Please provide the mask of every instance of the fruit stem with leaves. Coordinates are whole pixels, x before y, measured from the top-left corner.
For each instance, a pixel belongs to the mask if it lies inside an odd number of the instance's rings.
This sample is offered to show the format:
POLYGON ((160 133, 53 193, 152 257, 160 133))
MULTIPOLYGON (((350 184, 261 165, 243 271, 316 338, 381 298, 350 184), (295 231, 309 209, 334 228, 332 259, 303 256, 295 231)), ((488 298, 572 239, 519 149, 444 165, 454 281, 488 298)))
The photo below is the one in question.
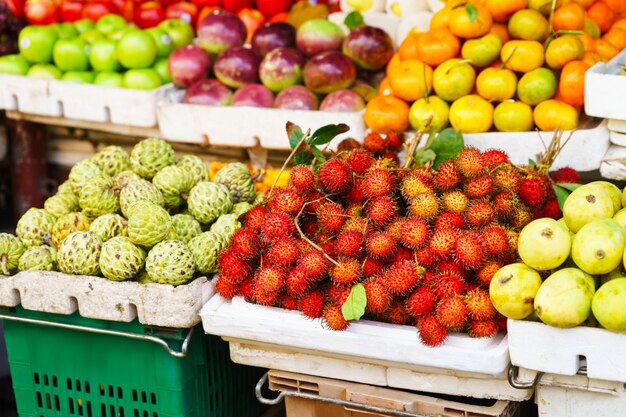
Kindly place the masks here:
POLYGON ((325 250, 309 239, 303 232, 299 224, 299 220, 304 211, 304 208, 308 205, 315 202, 319 202, 321 200, 326 198, 326 196, 304 203, 298 214, 296 216, 294 220, 295 227, 300 235, 300 237, 304 240, 314 248, 322 253, 325 258, 326 258, 336 266, 341 268, 341 265, 324 251, 325 250))

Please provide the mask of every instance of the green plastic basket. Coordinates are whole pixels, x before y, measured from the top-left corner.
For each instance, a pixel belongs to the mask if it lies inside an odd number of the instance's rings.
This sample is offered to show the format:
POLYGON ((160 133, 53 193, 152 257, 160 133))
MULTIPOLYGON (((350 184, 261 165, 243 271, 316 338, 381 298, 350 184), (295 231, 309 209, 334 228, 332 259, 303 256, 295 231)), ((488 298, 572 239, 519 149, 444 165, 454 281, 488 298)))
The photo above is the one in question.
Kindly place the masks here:
POLYGON ((228 344, 217 337, 204 335, 200 325, 193 329, 170 329, 142 325, 137 322, 125 323, 88 319, 75 314, 67 316, 25 310, 20 307, 0 311, 7 318, 4 322, 4 332, 19 417, 243 417, 260 415, 263 408, 254 395, 254 386, 265 370, 233 364, 230 360, 228 344))

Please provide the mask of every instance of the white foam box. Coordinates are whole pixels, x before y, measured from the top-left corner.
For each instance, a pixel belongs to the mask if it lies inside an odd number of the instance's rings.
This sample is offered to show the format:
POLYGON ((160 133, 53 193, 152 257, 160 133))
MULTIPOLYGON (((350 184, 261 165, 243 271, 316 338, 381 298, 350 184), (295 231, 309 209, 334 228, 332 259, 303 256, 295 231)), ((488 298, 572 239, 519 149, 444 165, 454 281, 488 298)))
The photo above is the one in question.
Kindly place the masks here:
POLYGON ((428 11, 417 11, 406 16, 402 18, 398 27, 397 32, 397 46, 399 46, 411 31, 416 30, 419 32, 425 32, 429 30, 430 22, 432 18, 432 13, 428 11))
POLYGON ((608 129, 613 132, 626 133, 626 120, 610 119, 608 119, 608 129))
POLYGON ((0 279, 0 306, 13 307, 21 304, 24 309, 68 315, 78 311, 81 316, 94 319, 128 322, 138 319, 141 324, 165 327, 189 328, 200 322, 199 312, 202 306, 214 293, 214 288, 206 278, 198 278, 186 285, 174 286, 154 283, 142 284, 135 282, 114 282, 101 277, 69 275, 58 272, 24 271, 14 275, 0 279))
MULTIPOLYGON (((609 133, 606 121, 593 118, 583 118, 578 129, 574 131, 570 140, 565 146, 554 162, 552 168, 556 169, 567 166, 582 172, 591 171, 599 169, 603 159, 610 146, 609 133)), ((545 151, 554 136, 554 132, 540 132, 494 132, 470 134, 464 134, 465 144, 474 146, 481 150, 497 148, 506 151, 513 164, 527 165, 530 158, 537 162, 538 155, 545 151)), ((561 140, 566 140, 572 131, 565 131, 561 140)))
POLYGON ((585 111, 588 115, 605 118, 622 120, 626 120, 626 106, 624 106, 624 99, 626 96, 626 76, 619 74, 620 70, 626 65, 626 48, 607 63, 599 62, 588 69, 585 75, 585 111))
POLYGON ((626 146, 611 145, 604 157, 600 167, 600 173, 602 177, 615 180, 626 180, 626 146))
POLYGON ((538 408, 539 417, 615 417, 624 415, 626 408, 626 394, 614 395, 573 388, 565 388, 553 386, 545 386, 540 384, 536 390, 536 401, 538 408))
POLYGON ((513 320, 508 320, 508 342, 512 364, 520 367, 552 374, 574 376, 577 372, 585 365, 588 378, 611 381, 626 382, 626 334, 615 333, 601 328, 581 327, 563 329, 553 327, 537 322, 513 320))
POLYGON ((609 133, 609 138, 611 143, 615 145, 622 146, 626 146, 626 133, 617 132, 617 131, 610 130, 609 133))
POLYGON ((334 150, 343 139, 350 137, 359 139, 364 137, 366 128, 363 117, 363 111, 345 113, 321 111, 286 110, 281 109, 225 106, 213 106, 186 104, 181 102, 184 94, 182 90, 170 89, 157 106, 158 123, 163 139, 179 142, 199 143, 220 146, 251 148, 259 146, 269 149, 288 150, 290 148, 285 127, 289 121, 298 125, 305 131, 310 128, 312 132, 325 125, 343 123, 351 127, 347 133, 338 136, 329 144, 329 149, 334 150))
POLYGON ((6 74, 0 74, 0 102, 2 109, 22 112, 32 114, 55 117, 59 117, 63 116, 63 111, 61 103, 50 94, 50 81, 46 80, 22 76, 6 74))
POLYGON ((385 12, 403 18, 420 11, 429 11, 429 6, 427 0, 387 0, 385 7, 385 12))

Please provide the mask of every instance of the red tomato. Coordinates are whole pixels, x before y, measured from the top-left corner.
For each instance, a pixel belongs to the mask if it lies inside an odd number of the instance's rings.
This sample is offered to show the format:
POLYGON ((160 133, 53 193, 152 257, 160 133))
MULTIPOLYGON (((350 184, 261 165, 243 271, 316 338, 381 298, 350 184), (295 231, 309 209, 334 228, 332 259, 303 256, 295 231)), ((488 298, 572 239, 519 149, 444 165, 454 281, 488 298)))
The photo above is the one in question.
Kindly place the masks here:
POLYGON ((230 11, 235 13, 245 7, 253 7, 254 3, 254 0, 222 0, 222 6, 225 10, 230 11))
POLYGON ((5 0, 6 3, 9 9, 13 15, 18 17, 22 17, 24 13, 24 6, 22 0, 5 0))
POLYGON ((198 31, 199 27, 200 24, 205 17, 209 14, 216 10, 222 9, 220 7, 214 6, 204 6, 200 11, 198 15, 196 28, 196 32, 198 31))
POLYGON ((246 41, 248 44, 251 40, 252 36, 258 27, 262 25, 265 21, 265 18, 262 13, 258 10, 248 7, 244 7, 246 8, 241 9, 237 14, 244 24, 247 30, 247 37, 246 41))
POLYGON ((24 14, 29 24, 44 25, 58 22, 58 10, 57 6, 53 0, 27 0, 24 6, 24 14))
POLYGON ((62 0, 60 6, 60 17, 61 21, 68 22, 73 22, 82 18, 82 10, 85 3, 81 0, 62 0))
POLYGON ((191 0, 192 3, 196 5, 199 9, 206 6, 221 6, 222 1, 220 0, 191 0))
POLYGON ((133 21, 139 28, 143 29, 152 27, 156 26, 165 19, 165 12, 161 4, 155 1, 149 1, 140 5, 135 12, 133 21))
POLYGON ((115 13, 115 9, 113 3, 106 1, 92 1, 94 2, 89 2, 84 5, 82 13, 82 17, 87 18, 95 22, 101 17, 107 14, 115 13))
POLYGON ((129 23, 133 18, 135 5, 133 0, 112 0, 118 14, 125 18, 129 23))
POLYGON ((292 0, 256 0, 256 7, 262 14, 268 18, 272 17, 277 14, 289 11, 292 4, 292 0))
POLYGON ((198 16, 198 10, 197 6, 192 3, 186 2, 178 2, 167 7, 165 13, 166 19, 174 18, 178 18, 194 26, 195 26, 196 20, 198 16))

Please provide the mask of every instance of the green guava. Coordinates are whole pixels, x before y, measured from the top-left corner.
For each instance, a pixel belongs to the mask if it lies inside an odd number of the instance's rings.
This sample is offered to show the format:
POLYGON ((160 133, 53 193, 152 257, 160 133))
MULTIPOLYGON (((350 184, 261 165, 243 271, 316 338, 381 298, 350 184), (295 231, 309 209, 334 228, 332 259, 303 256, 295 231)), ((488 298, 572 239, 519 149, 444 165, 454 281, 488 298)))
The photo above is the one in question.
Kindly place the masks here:
POLYGON ((527 317, 533 313, 533 304, 535 296, 541 285, 541 277, 537 272, 528 266, 522 263, 516 263, 504 266, 495 273, 490 284, 489 291, 492 302, 497 311, 508 318, 521 320, 527 317))

